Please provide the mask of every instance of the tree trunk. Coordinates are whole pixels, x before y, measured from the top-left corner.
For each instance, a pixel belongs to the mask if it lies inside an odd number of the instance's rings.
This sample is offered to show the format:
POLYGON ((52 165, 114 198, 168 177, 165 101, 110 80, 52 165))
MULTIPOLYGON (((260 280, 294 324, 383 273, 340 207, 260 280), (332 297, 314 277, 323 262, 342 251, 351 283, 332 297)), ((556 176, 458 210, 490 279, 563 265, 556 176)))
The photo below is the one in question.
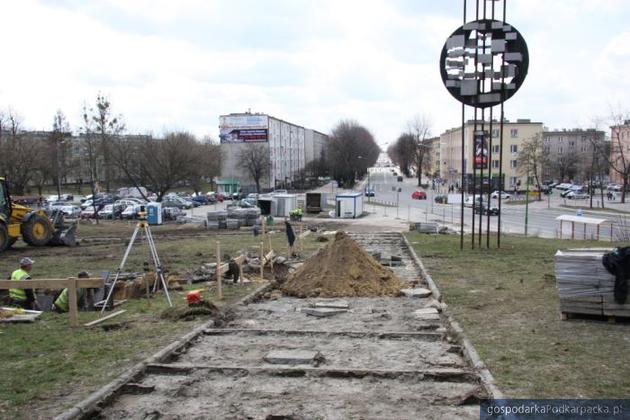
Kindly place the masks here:
POLYGON ((621 203, 624 204, 625 202, 626 193, 626 189, 628 184, 628 175, 626 174, 624 174, 623 179, 622 192, 621 203))

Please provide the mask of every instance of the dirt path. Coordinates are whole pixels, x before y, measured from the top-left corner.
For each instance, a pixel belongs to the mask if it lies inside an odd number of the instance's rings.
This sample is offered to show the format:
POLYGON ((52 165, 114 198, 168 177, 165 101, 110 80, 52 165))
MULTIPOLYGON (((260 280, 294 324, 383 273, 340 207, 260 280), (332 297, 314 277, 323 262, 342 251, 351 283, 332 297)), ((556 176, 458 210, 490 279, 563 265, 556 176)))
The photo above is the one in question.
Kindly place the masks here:
MULTIPOLYGON (((389 297, 375 298, 346 298, 349 309, 330 317, 311 316, 304 312, 317 304, 340 303, 338 299, 302 299, 282 297, 274 300, 263 300, 237 307, 235 319, 222 328, 207 328, 186 350, 172 356, 164 363, 149 365, 144 374, 133 384, 128 384, 104 407, 90 414, 110 418, 144 419, 149 418, 313 418, 334 419, 357 418, 477 418, 479 413, 478 399, 488 395, 478 374, 464 357, 462 348, 449 334, 444 316, 424 317, 414 312, 433 303, 430 298, 389 297)), ((354 233, 353 237, 369 252, 380 251, 383 256, 401 255, 402 265, 392 268, 401 279, 423 285, 417 268, 400 235, 395 233, 366 234, 354 233)))

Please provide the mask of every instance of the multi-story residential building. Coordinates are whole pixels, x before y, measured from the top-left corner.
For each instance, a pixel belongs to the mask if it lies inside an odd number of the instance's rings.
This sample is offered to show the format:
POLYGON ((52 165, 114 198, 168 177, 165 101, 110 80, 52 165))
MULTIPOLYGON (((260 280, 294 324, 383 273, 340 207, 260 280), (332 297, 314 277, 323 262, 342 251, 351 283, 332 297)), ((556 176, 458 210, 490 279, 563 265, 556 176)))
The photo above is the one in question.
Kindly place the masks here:
MULTIPOLYGON (((611 127, 611 159, 612 165, 619 169, 623 170, 624 167, 630 166, 630 163, 623 164, 624 161, 630 161, 630 120, 626 120, 622 123, 611 127)), ((609 173, 610 180, 621 185, 623 184, 623 177, 619 172, 611 167, 609 173)))
MULTIPOLYGON (((501 155, 500 140, 500 125, 499 121, 493 121, 492 133, 489 133, 489 121, 484 122, 484 131, 488 132, 487 139, 489 143, 485 146, 490 150, 487 164, 484 170, 484 177, 487 181, 489 172, 493 188, 497 188, 501 184, 499 180, 500 158, 502 154, 503 189, 523 189, 526 182, 526 174, 519 168, 518 159, 518 154, 522 147, 524 141, 542 135, 544 125, 540 122, 533 122, 528 119, 519 119, 513 122, 505 120, 503 126, 503 150, 501 155)), ((440 137, 440 163, 439 174, 448 186, 460 187, 462 172, 462 126, 446 130, 440 137)), ((464 171, 466 182, 470 187, 473 176, 474 146, 474 129, 481 130, 482 122, 478 121, 475 128, 475 121, 469 120, 464 127, 464 171)), ((476 170, 476 176, 480 176, 480 170, 476 170)))
POLYGON ((325 147, 328 137, 322 133, 299 126, 265 114, 238 113, 220 116, 220 136, 222 159, 222 178, 218 184, 228 186, 232 191, 236 189, 251 189, 255 183, 249 173, 240 166, 240 155, 242 150, 252 147, 262 147, 269 156, 270 166, 268 173, 261 181, 261 189, 273 189, 280 186, 286 187, 292 185, 298 178, 309 162, 320 157, 322 151, 325 147))
POLYGON ((426 169, 426 173, 430 174, 432 178, 440 177, 440 136, 428 139, 426 142, 430 149, 430 153, 426 169))
POLYGON ((588 174, 588 170, 590 166, 596 143, 601 142, 605 140, 605 132, 600 130, 592 129, 563 129, 561 130, 545 130, 543 133, 543 151, 548 163, 543 166, 543 179, 555 179, 559 181, 564 181, 583 182, 587 180, 588 174))

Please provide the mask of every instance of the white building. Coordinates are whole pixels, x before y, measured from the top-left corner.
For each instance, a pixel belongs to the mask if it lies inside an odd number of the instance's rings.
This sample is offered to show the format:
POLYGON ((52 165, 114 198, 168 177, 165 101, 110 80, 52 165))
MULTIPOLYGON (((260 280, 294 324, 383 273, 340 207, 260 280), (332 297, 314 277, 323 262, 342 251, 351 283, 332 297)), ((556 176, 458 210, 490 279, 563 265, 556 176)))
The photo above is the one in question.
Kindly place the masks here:
POLYGON ((220 116, 220 136, 222 159, 222 179, 220 184, 231 185, 232 189, 241 188, 248 189, 255 184, 249 173, 240 167, 239 152, 245 148, 257 146, 262 147, 269 153, 270 167, 269 176, 264 177, 261 182, 261 189, 274 189, 280 186, 286 187, 292 184, 310 161, 319 158, 321 152, 324 148, 328 137, 322 133, 312 130, 263 114, 239 113, 220 116))

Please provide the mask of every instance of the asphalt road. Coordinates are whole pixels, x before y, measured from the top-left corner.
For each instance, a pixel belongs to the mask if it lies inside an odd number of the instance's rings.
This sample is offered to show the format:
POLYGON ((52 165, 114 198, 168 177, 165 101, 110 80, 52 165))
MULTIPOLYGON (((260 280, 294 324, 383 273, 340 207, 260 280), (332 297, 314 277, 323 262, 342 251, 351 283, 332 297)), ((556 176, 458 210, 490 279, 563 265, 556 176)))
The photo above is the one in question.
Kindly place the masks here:
MULTIPOLYGON (((397 177, 392 174, 390 168, 384 168, 380 171, 370 174, 369 182, 374 186, 375 196, 366 202, 388 202, 398 206, 398 210, 391 208, 387 209, 388 215, 395 217, 397 212, 399 218, 407 218, 411 221, 425 221, 438 219, 446 223, 459 224, 460 216, 460 204, 436 204, 433 197, 440 192, 427 189, 427 200, 414 200, 410 197, 414 191, 424 189, 417 187, 417 179, 406 179, 402 182, 397 182, 397 177), (397 192, 398 187, 401 191, 397 192)), ((545 196, 545 201, 530 204, 528 211, 527 230, 529 234, 542 237, 556 237, 559 233, 559 222, 555 219, 561 215, 577 215, 576 209, 561 208, 564 200, 559 197, 559 193, 555 192, 551 197, 545 196)), ((503 200, 501 215, 501 221, 502 231, 508 233, 525 233, 525 205, 511 205, 506 203, 510 200, 503 200)), ((619 227, 620 216, 602 212, 588 210, 588 200, 580 200, 584 205, 583 216, 605 219, 609 220, 600 227, 600 239, 610 239, 610 222, 619 227)), ((595 226, 587 226, 585 231, 583 224, 576 224, 574 234, 576 239, 596 237, 597 233, 595 226)), ((465 207, 464 215, 466 231, 472 229, 471 208, 465 207)), ((498 216, 490 216, 490 231, 497 231, 498 216)), ((563 236, 571 237, 571 224, 563 223, 563 236)), ((482 219, 482 230, 486 232, 488 217, 484 215, 482 219)), ((479 216, 477 213, 475 221, 475 232, 479 230, 479 216)), ((379 211, 378 206, 367 205, 370 210, 379 211)), ((498 200, 492 200, 492 204, 498 207, 498 200)), ((620 229, 614 226, 615 232, 620 229)))

